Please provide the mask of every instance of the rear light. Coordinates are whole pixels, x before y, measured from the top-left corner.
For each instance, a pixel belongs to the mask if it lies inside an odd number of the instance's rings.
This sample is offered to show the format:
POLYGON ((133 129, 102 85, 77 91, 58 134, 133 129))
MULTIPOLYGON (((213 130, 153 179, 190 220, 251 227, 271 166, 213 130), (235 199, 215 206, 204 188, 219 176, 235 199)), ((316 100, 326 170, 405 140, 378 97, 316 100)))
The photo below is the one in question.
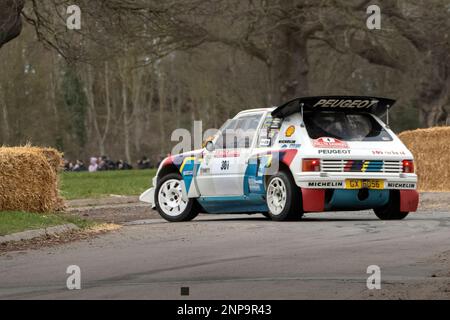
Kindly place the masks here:
POLYGON ((403 172, 406 173, 414 173, 414 165, 413 160, 403 160, 402 162, 403 168, 403 172))
POLYGON ((303 159, 302 166, 302 171, 305 172, 316 172, 320 171, 320 159, 303 159))

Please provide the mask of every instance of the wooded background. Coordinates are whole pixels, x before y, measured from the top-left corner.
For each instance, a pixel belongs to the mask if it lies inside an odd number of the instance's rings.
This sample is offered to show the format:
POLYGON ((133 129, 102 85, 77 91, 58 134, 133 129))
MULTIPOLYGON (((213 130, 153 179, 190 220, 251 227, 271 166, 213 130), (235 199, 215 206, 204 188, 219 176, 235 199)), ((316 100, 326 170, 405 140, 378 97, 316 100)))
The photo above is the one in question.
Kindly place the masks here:
MULTIPOLYGON (((397 99, 398 103, 391 114, 391 126, 397 131, 416 128, 450 124, 450 0, 434 0, 337 1, 329 0, 165 0, 98 0, 27 0, 22 15, 24 26, 20 36, 7 44, 0 51, 0 144, 15 145, 27 143, 56 147, 70 159, 104 155, 133 162, 144 155, 155 159, 169 152, 175 143, 170 141, 170 134, 176 128, 192 129, 193 120, 203 120, 203 129, 218 128, 227 119, 244 109, 277 105, 296 96, 337 94, 386 96, 397 99), (380 5, 382 18, 381 30, 370 30, 366 27, 367 7, 372 4, 380 5), (78 4, 82 11, 81 30, 68 30, 66 24, 68 5, 78 4)), ((0 12, 6 12, 5 6, 19 0, 7 0, 0 5, 0 12)))

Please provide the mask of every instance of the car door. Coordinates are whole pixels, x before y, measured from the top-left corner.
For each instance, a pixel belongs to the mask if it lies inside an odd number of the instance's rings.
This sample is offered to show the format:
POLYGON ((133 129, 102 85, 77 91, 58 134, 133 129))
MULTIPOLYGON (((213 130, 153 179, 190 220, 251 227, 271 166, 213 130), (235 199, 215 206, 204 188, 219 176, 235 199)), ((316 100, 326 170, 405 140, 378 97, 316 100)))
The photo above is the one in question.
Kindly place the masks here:
POLYGON ((262 113, 252 113, 238 116, 227 123, 223 126, 214 142, 214 151, 209 151, 205 150, 203 156, 203 160, 200 165, 200 169, 196 179, 198 189, 201 197, 222 196, 241 196, 244 192, 244 176, 250 154, 255 142, 255 137, 261 121, 262 113))

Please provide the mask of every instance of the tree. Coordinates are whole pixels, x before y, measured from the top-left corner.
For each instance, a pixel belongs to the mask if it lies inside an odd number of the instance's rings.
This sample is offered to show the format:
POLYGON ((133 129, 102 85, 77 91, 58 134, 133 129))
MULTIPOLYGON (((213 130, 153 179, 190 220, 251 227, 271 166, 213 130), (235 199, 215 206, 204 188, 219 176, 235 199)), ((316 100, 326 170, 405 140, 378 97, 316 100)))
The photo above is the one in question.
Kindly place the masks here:
POLYGON ((350 0, 345 2, 330 0, 215 0, 211 1, 189 0, 141 0, 75 1, 82 9, 81 30, 68 30, 66 26, 66 7, 75 3, 68 0, 29 1, 22 12, 27 22, 21 37, 0 51, 0 143, 18 144, 29 141, 59 146, 69 158, 106 154, 116 159, 123 158, 131 162, 145 155, 154 155, 154 161, 171 150, 170 132, 176 128, 192 129, 193 120, 203 120, 203 129, 215 128, 244 108, 274 106, 295 96, 333 94, 378 95, 392 97, 400 100, 392 114, 394 130, 417 128, 420 113, 421 126, 445 124, 448 118, 449 11, 444 0, 386 0, 381 4, 382 30, 368 30, 366 26, 368 0, 350 0))
POLYGON ((22 25, 21 12, 24 6, 25 0, 5 0, 0 3, 0 48, 6 43, 17 37, 20 33, 22 29, 22 25))

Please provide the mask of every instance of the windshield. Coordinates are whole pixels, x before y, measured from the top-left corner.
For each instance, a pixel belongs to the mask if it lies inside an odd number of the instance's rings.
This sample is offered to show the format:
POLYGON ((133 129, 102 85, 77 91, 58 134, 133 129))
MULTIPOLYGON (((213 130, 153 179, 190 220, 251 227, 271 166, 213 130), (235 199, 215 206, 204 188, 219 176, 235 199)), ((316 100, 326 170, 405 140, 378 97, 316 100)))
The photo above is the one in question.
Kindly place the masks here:
POLYGON ((391 141, 392 139, 388 133, 370 114, 360 113, 328 112, 312 112, 304 114, 304 120, 308 134, 313 139, 317 139, 323 137, 329 137, 347 141, 391 141))

